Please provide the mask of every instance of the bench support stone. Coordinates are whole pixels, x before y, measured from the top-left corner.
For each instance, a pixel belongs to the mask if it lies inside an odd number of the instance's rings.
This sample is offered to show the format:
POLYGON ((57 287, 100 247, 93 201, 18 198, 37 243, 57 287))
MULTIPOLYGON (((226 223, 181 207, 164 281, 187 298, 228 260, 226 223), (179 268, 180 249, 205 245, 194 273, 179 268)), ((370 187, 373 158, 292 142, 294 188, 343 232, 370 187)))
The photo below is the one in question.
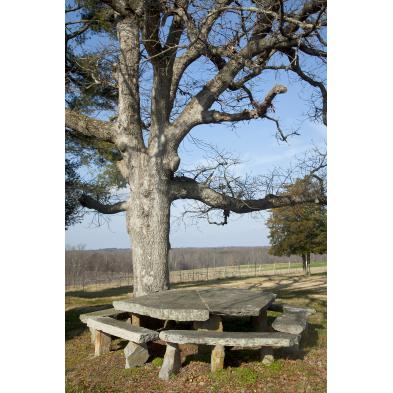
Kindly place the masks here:
POLYGON ((91 342, 94 346, 95 342, 96 330, 93 328, 89 327, 89 328, 91 335, 91 342))
POLYGON ((163 363, 159 373, 159 378, 163 380, 169 380, 170 376, 177 373, 181 367, 180 352, 178 344, 167 342, 166 346, 166 350, 163 363))
POLYGON ((224 368, 225 351, 225 347, 222 345, 216 345, 212 351, 211 356, 211 372, 216 372, 214 371, 220 370, 224 368))
POLYGON ((111 335, 110 335, 99 330, 96 330, 95 337, 95 356, 99 356, 110 352, 111 339, 111 335))
POLYGON ((147 346, 145 343, 137 344, 131 341, 130 341, 124 349, 125 359, 126 360, 125 365, 125 369, 141 366, 146 363, 149 357, 147 346))
POLYGON ((262 347, 260 350, 260 358, 261 362, 265 365, 271 365, 274 361, 274 349, 271 347, 262 347))

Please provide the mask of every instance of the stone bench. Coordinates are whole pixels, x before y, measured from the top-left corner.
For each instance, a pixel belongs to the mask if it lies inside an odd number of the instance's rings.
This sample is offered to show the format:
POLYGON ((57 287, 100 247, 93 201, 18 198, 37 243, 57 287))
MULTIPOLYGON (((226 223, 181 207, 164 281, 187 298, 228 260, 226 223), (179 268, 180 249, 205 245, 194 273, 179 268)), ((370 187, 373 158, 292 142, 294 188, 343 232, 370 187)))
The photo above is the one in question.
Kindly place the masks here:
POLYGON ((159 374, 160 379, 168 380, 171 374, 178 372, 181 366, 180 357, 179 344, 201 344, 214 346, 211 356, 211 371, 213 372, 223 368, 225 355, 225 346, 236 346, 250 348, 261 348, 261 355, 264 363, 271 363, 273 360, 273 348, 291 347, 297 344, 299 336, 291 334, 278 332, 227 332, 207 331, 173 330, 161 331, 159 337, 161 340, 166 341, 166 351, 163 364, 159 374))
MULTIPOLYGON (((272 324, 272 328, 278 332, 293 334, 299 336, 299 341, 304 334, 306 330, 307 326, 307 320, 309 316, 315 313, 315 309, 297 307, 286 305, 282 305, 283 314, 275 319, 272 324)), ((291 349, 297 351, 299 343, 291 349)))
POLYGON ((118 337, 129 341, 124 351, 126 361, 125 368, 130 368, 143 365, 147 360, 149 355, 146 343, 158 339, 159 334, 155 331, 141 327, 131 325, 129 322, 121 321, 108 317, 89 317, 86 321, 88 326, 96 331, 95 338, 95 357, 110 352, 111 336, 118 337))
MULTIPOLYGON (((88 318, 97 317, 111 317, 117 319, 124 315, 124 316, 128 317, 128 313, 125 313, 122 311, 117 310, 113 308, 109 308, 109 309, 100 310, 88 313, 81 314, 79 317, 82 323, 87 323, 88 318)), ((95 329, 91 328, 89 328, 91 333, 91 341, 93 345, 95 342, 95 329)))

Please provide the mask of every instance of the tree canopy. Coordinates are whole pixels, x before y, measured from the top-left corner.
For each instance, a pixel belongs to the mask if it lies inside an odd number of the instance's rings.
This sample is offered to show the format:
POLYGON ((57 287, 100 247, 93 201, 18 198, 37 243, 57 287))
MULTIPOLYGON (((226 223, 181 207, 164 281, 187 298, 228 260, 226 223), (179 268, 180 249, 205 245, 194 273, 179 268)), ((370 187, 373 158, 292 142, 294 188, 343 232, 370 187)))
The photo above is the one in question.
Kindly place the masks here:
MULTIPOLYGON (((269 219, 267 221, 267 225, 270 231, 269 237, 271 244, 270 253, 277 256, 288 255, 306 255, 311 253, 322 254, 327 252, 327 211, 325 206, 310 203, 278 208, 271 211, 269 219)), ((297 193, 304 185, 302 181, 298 181, 294 184, 286 187, 286 193, 297 193)))

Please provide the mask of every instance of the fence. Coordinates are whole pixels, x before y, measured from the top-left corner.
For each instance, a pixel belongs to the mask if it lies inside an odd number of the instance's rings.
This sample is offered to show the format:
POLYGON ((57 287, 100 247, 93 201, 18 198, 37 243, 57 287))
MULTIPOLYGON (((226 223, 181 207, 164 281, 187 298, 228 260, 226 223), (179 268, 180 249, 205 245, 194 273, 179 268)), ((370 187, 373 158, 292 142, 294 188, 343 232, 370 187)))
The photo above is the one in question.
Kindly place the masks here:
MULTIPOLYGON (((170 282, 173 284, 207 281, 211 281, 234 278, 241 278, 254 277, 266 275, 288 275, 301 274, 303 271, 302 264, 298 262, 293 262, 289 259, 287 263, 257 263, 245 265, 241 264, 230 266, 210 266, 194 269, 175 270, 170 272, 170 282)), ((83 271, 75 271, 73 275, 66 275, 66 291, 77 290, 95 290, 107 288, 113 288, 132 285, 133 277, 131 272, 105 272, 83 270, 83 271)), ((311 261, 311 273, 326 272, 326 261, 311 261)))

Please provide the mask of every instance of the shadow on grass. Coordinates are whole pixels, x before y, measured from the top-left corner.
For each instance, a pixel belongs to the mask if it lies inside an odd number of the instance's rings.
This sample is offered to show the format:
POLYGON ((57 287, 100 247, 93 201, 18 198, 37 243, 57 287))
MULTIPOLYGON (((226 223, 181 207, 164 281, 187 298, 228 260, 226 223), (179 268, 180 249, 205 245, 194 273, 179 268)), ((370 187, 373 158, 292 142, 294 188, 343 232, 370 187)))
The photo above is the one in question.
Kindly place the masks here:
POLYGON ((124 295, 128 293, 133 293, 133 287, 131 284, 130 286, 126 286, 111 288, 107 288, 94 291, 85 291, 81 290, 77 291, 70 291, 66 292, 65 297, 76 297, 90 299, 95 298, 99 298, 112 297, 124 295))
POLYGON ((218 278, 210 280, 189 281, 180 283, 175 283, 171 284, 171 289, 176 289, 178 288, 210 285, 221 284, 227 284, 233 282, 238 282, 239 280, 243 280, 257 278, 263 278, 264 280, 261 286, 260 284, 250 285, 248 289, 264 289, 264 284, 271 282, 278 283, 279 288, 284 288, 304 280, 304 278, 311 277, 326 277, 328 273, 324 272, 319 273, 314 273, 310 276, 300 275, 293 276, 281 275, 269 275, 243 276, 237 276, 222 278, 218 278))
POLYGON ((80 321, 79 316, 82 314, 101 310, 106 309, 113 306, 110 304, 105 304, 97 306, 97 305, 93 306, 74 308, 65 312, 65 339, 68 340, 80 335, 86 330, 88 329, 86 325, 80 321))

